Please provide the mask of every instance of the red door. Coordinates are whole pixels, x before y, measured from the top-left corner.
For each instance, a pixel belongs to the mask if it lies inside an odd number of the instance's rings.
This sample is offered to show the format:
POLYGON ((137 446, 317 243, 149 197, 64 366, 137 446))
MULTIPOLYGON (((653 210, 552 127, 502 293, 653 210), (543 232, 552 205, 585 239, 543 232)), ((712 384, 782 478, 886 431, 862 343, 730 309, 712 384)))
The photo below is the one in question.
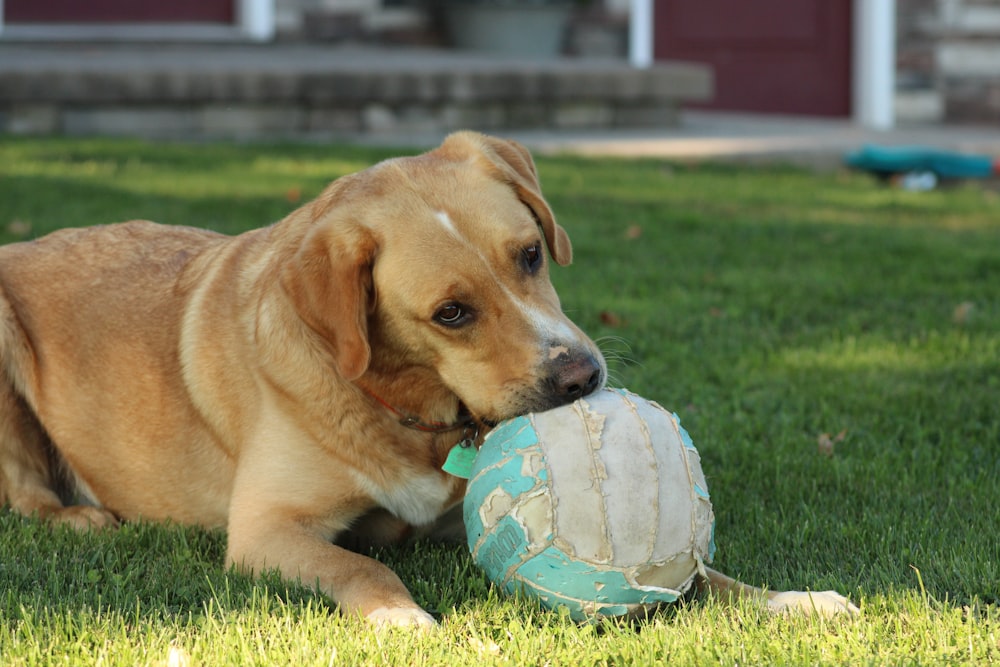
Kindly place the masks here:
POLYGON ((147 2, 131 0, 2 0, 5 23, 174 23, 179 22, 232 24, 234 20, 233 0, 171 0, 164 2, 147 2))
POLYGON ((812 115, 845 116, 851 113, 851 0, 655 0, 654 19, 654 58, 695 61, 710 64, 715 70, 715 98, 701 108, 812 115))

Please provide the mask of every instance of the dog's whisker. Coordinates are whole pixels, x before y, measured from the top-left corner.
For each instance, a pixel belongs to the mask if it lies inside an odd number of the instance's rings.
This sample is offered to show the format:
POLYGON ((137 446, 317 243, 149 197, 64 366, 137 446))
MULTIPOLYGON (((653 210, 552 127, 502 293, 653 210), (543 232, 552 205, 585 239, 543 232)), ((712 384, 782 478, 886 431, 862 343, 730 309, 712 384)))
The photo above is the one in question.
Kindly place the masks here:
POLYGON ((607 336, 599 338, 595 341, 608 363, 624 367, 633 366, 642 366, 632 355, 632 350, 627 340, 623 338, 615 336, 607 336))
POLYGON ((630 349, 631 346, 627 339, 621 336, 613 335, 607 335, 596 338, 595 341, 599 344, 607 342, 613 342, 618 343, 625 347, 630 349))
POLYGON ((625 388, 625 383, 621 377, 617 373, 609 372, 606 385, 613 388, 625 388))
POLYGON ((622 365, 629 366, 633 365, 642 366, 637 360, 630 356, 616 352, 603 352, 604 356, 606 360, 622 364, 622 365))
POLYGON ((614 355, 621 356, 632 353, 632 349, 630 344, 627 339, 617 336, 603 336, 595 340, 595 342, 604 354, 608 356, 614 355))

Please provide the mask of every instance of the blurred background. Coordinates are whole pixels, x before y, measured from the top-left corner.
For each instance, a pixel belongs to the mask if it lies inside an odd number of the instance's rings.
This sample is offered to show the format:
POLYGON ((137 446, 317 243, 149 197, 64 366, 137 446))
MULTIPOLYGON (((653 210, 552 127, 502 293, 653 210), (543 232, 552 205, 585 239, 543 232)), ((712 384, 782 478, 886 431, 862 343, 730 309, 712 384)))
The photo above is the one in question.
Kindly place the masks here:
POLYGON ((0 5, 0 131, 15 134, 118 134, 160 137, 240 137, 442 132, 466 126, 489 131, 524 129, 582 130, 677 127, 682 109, 837 119, 871 129, 949 125, 1000 126, 1000 3, 995 0, 463 0, 177 0, 161 3, 126 0, 1 0, 0 5))

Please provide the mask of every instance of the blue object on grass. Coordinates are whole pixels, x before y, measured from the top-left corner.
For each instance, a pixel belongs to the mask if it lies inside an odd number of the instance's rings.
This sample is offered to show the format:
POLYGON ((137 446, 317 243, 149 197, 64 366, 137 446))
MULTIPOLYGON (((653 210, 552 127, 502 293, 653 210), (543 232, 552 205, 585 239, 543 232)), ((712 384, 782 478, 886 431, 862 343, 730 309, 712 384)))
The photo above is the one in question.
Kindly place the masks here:
POLYGON ((938 178, 947 179, 970 178, 985 178, 1000 173, 1000 161, 988 156, 966 154, 921 146, 890 147, 871 145, 865 145, 859 150, 845 155, 845 161, 848 166, 884 176, 915 172, 933 172, 938 178))

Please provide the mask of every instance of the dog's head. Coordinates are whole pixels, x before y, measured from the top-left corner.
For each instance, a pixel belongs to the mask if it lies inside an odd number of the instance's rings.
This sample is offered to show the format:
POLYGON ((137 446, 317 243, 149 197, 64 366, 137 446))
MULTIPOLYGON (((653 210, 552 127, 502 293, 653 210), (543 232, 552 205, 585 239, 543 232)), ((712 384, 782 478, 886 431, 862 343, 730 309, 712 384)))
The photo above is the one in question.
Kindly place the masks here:
POLYGON ((465 132, 452 135, 437 149, 420 156, 390 160, 335 182, 311 206, 311 227, 294 258, 284 268, 281 281, 300 317, 324 340, 341 375, 353 381, 369 373, 413 376, 429 387, 435 383, 448 389, 482 420, 495 421, 568 403, 602 386, 606 375, 605 361, 594 343, 562 313, 559 300, 549 279, 547 254, 562 266, 572 261, 571 243, 540 192, 535 166, 528 152, 516 143, 465 132))

